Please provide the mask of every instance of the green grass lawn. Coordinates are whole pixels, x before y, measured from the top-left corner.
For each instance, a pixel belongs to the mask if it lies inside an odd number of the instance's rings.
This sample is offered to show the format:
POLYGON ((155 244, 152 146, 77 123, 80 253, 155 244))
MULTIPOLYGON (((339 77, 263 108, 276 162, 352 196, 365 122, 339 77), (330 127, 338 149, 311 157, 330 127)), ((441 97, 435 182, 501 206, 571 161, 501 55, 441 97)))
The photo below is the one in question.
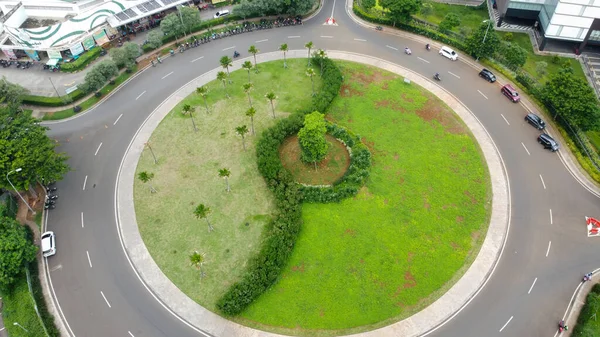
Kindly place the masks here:
POLYGON ((424 2, 424 6, 431 6, 431 14, 425 15, 422 13, 418 13, 414 16, 419 19, 424 20, 437 25, 444 19, 447 14, 454 13, 460 17, 462 23, 457 27, 453 28, 452 31, 459 32, 461 27, 466 27, 473 31, 477 29, 483 21, 489 19, 489 16, 487 8, 481 8, 472 6, 454 5, 428 1, 424 2))
POLYGON ((3 301, 2 315, 5 327, 7 332, 10 337, 46 336, 43 328, 34 308, 32 298, 29 292, 25 274, 23 276, 18 280, 13 289, 2 293, 2 303, 3 301), (18 326, 13 325, 15 321, 29 331, 28 334, 18 326))
MULTIPOLYGON (((202 98, 194 93, 186 98, 165 118, 149 140, 160 164, 154 165, 149 149, 142 153, 136 172, 147 171, 156 175, 150 183, 158 192, 150 193, 149 187, 136 180, 134 190, 136 216, 142 237, 154 260, 179 289, 210 310, 215 310, 215 302, 234 281, 244 272, 247 261, 256 251, 260 244, 262 231, 274 210, 273 199, 257 169, 255 147, 258 134, 275 123, 269 101, 263 96, 270 90, 276 93, 275 112, 278 119, 300 109, 307 109, 311 103, 311 81, 305 74, 306 59, 288 60, 288 69, 284 70, 282 60, 259 65, 260 74, 249 73, 255 87, 250 96, 257 111, 254 120, 257 136, 246 135, 248 150, 243 151, 241 138, 234 131, 237 126, 246 125, 250 128, 250 119, 244 115, 250 104, 241 86, 248 81, 248 73, 242 69, 231 74, 232 83, 227 87, 231 98, 227 99, 221 82, 209 82, 208 105, 211 113, 206 113, 202 98), (200 202, 211 208, 210 220, 215 230, 209 234, 206 222, 195 218, 192 212, 200 202), (189 255, 196 250, 205 254, 204 278, 200 279, 198 271, 190 265, 189 255), (198 132, 194 132, 190 117, 181 114, 183 104, 189 104, 196 108, 195 117, 198 132), (229 168, 231 191, 227 194, 225 181, 217 175, 220 168, 229 168)), ((315 87, 320 88, 320 78, 315 77, 315 87)))
POLYGON ((326 117, 361 136, 373 155, 370 179, 357 196, 337 204, 304 204, 303 209, 303 226, 291 258, 279 282, 252 304, 237 320, 241 323, 286 334, 321 336, 353 333, 387 325, 413 314, 439 298, 466 270, 477 254, 486 232, 489 219, 491 192, 486 165, 478 147, 462 122, 446 105, 418 86, 408 85, 395 75, 352 63, 338 63, 342 67, 346 81, 326 117))

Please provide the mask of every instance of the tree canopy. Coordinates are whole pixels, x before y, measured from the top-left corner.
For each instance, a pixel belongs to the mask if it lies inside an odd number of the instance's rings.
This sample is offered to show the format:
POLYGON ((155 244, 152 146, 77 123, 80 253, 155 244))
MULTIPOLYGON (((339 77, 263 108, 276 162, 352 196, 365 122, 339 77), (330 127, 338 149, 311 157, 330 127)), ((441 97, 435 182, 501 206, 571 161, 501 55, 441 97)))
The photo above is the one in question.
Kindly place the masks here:
POLYGON ((141 52, 138 44, 131 42, 126 42, 122 47, 110 49, 110 55, 116 64, 116 65, 120 67, 124 66, 128 68, 132 67, 135 63, 136 58, 140 56, 141 52))
POLYGON ((162 39, 164 35, 164 34, 161 30, 157 30, 155 29, 149 32, 146 38, 147 42, 147 43, 151 48, 155 49, 163 45, 162 39))
POLYGON ((244 18, 256 16, 263 16, 284 14, 289 15, 295 15, 306 14, 312 8, 316 1, 314 0, 242 0, 240 4, 233 8, 233 14, 244 18))
POLYGON ((459 16, 455 13, 448 13, 440 23, 438 27, 442 32, 451 30, 455 27, 459 26, 461 22, 461 20, 459 16))
POLYGON ((555 113, 567 120, 572 126, 576 126, 585 131, 597 128, 600 123, 600 112, 599 103, 593 90, 586 81, 574 76, 571 68, 562 68, 559 72, 551 76, 544 86, 543 91, 545 99, 555 111, 555 113))
POLYGON ((4 103, 8 105, 10 109, 16 111, 20 111, 20 106, 22 102, 23 96, 29 92, 24 88, 19 85, 8 82, 4 76, 0 82, 0 103, 4 103))
POLYGON ((392 20, 400 22, 408 22, 412 19, 412 15, 418 13, 422 6, 422 0, 380 0, 379 3, 383 8, 389 11, 389 16, 392 20))
POLYGON ((518 45, 513 43, 505 42, 500 45, 500 52, 508 64, 510 66, 515 67, 522 67, 526 63, 527 59, 527 51, 518 45))
POLYGON ((498 36, 493 27, 493 23, 488 23, 484 22, 467 38, 466 43, 467 50, 473 57, 480 58, 484 58, 492 56, 498 48, 500 41, 498 36))
POLYGON ((46 135, 47 127, 39 125, 38 121, 25 113, 17 113, 3 106, 0 110, 0 155, 0 188, 7 189, 12 189, 6 178, 7 173, 14 171, 10 176, 10 181, 20 190, 24 190, 37 181, 59 181, 69 169, 66 154, 54 152, 57 144, 46 135), (21 168, 21 172, 15 172, 17 168, 21 168))
POLYGON ((24 227, 15 220, 8 217, 0 217, 0 287, 5 288, 9 288, 18 278, 24 271, 26 264, 35 260, 37 248, 27 237, 27 233, 24 227))
POLYGON ((182 36, 182 35, 191 33, 192 28, 197 25, 201 23, 199 12, 198 10, 185 6, 179 8, 179 12, 174 12, 169 14, 161 20, 160 27, 161 31, 166 35, 182 36))
POLYGON ((328 145, 325 138, 325 135, 327 131, 324 115, 316 111, 305 116, 304 125, 298 133, 298 136, 302 152, 301 157, 303 161, 308 162, 315 163, 323 159, 327 153, 328 149, 328 145))

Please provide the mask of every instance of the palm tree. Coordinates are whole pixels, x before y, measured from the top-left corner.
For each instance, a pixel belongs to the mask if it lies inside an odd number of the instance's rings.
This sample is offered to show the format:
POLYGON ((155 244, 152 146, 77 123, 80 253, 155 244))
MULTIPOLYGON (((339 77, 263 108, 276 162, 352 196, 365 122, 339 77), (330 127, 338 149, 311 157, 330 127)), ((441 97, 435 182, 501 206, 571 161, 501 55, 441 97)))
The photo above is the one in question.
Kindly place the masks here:
POLYGON ((272 113, 274 119, 275 117, 274 106, 273 101, 278 98, 275 94, 275 93, 271 91, 266 94, 265 97, 266 98, 270 101, 272 109, 272 113))
POLYGON ((244 151, 246 151, 245 140, 245 136, 249 131, 246 125, 244 125, 236 127, 236 133, 242 137, 244 151))
POLYGON ((204 253, 200 253, 196 251, 191 255, 189 257, 191 265, 198 269, 200 273, 200 277, 202 278, 204 277, 204 273, 202 267, 205 262, 205 255, 204 253))
POLYGON ((314 84, 314 80, 315 72, 313 68, 308 68, 306 71, 306 75, 310 77, 312 85, 312 95, 315 96, 314 84))
POLYGON ((287 68, 286 59, 286 53, 288 50, 288 45, 285 43, 280 45, 279 50, 283 52, 284 60, 284 68, 287 68))
POLYGON ((314 45, 312 41, 309 41, 309 42, 305 44, 305 48, 309 49, 308 50, 308 57, 307 55, 308 61, 307 66, 311 65, 310 64, 311 49, 315 46, 314 45))
POLYGON ((227 75, 225 72, 221 71, 220 70, 217 74, 217 80, 221 81, 224 87, 225 93, 226 93, 226 97, 228 98, 230 97, 227 90, 227 84, 226 86, 227 79, 227 75))
POLYGON ((207 221, 208 227, 208 231, 210 232, 214 229, 210 222, 208 218, 208 215, 211 211, 209 207, 207 207, 203 204, 199 204, 194 211, 194 215, 199 219, 204 219, 207 221))
POLYGON ((251 62, 250 61, 246 61, 242 64, 242 68, 246 70, 247 70, 248 74, 248 82, 251 82, 250 77, 250 70, 251 70, 253 66, 251 62))
POLYGON ((321 68, 321 77, 323 74, 323 70, 324 60, 327 56, 326 51, 322 49, 320 49, 315 52, 315 56, 319 59, 321 68))
POLYGON ((246 94, 247 94, 250 106, 251 107, 252 107, 252 103, 250 93, 252 91, 253 85, 252 83, 247 83, 243 85, 243 89, 246 94))
POLYGON ((185 116, 185 114, 189 114, 192 121, 193 127, 194 127, 194 131, 197 132, 197 128, 193 117, 193 113, 195 110, 195 108, 188 104, 185 104, 183 107, 182 112, 185 116))
POLYGON ((229 192, 230 192, 230 186, 228 180, 230 176, 231 172, 226 168, 222 168, 224 169, 219 169, 218 173, 219 175, 219 177, 224 178, 226 182, 226 191, 229 192))
MULTIPOLYGON (((232 65, 232 59, 228 56, 224 56, 220 58, 220 63, 223 68, 227 70, 227 74, 228 78, 228 80, 230 76, 229 67, 233 66, 232 65)), ((229 84, 230 82, 231 84, 231 80, 229 80, 229 84)))
POLYGON ((253 135, 255 135, 255 132, 253 122, 253 118, 256 113, 256 109, 254 107, 251 107, 246 111, 245 115, 249 117, 250 117, 251 121, 251 130, 253 135))
POLYGON ((260 52, 259 48, 258 50, 254 45, 251 45, 248 50, 249 53, 253 54, 254 58, 254 63, 257 74, 258 72, 258 70, 256 58, 256 54, 260 52))
POLYGON ((149 173, 145 171, 143 171, 138 174, 138 179, 140 180, 144 183, 148 183, 151 193, 155 193, 156 191, 149 183, 153 178, 154 177, 154 173, 149 173))
POLYGON ((207 99, 208 89, 206 86, 196 87, 196 93, 202 97, 203 98, 207 114, 208 113, 210 112, 207 103, 207 99))

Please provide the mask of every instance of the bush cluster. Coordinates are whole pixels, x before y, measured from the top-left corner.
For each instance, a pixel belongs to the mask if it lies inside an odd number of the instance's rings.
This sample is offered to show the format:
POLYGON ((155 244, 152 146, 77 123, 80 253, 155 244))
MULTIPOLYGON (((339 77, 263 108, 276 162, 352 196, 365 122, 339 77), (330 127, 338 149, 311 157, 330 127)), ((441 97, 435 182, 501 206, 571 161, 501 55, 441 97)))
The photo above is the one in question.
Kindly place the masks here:
MULTIPOLYGON (((304 115, 316 111, 325 111, 329 106, 338 93, 342 83, 342 77, 340 69, 330 59, 324 59, 323 84, 321 91, 313 98, 312 107, 304 111, 297 112, 263 132, 258 141, 256 149, 258 168, 275 198, 277 212, 266 228, 266 235, 258 254, 250 260, 248 267, 240 281, 232 285, 218 301, 216 306, 226 315, 236 315, 240 313, 257 298, 276 282, 287 262, 295 244, 301 225, 301 194, 296 183, 291 175, 283 166, 279 158, 278 149, 284 139, 298 132, 303 125, 304 115)), ((317 66, 314 59, 313 63, 317 66)))
POLYGON ((586 302, 582 308, 577 319, 577 323, 573 329, 572 336, 593 336, 593 327, 588 327, 588 325, 594 323, 589 323, 595 316, 596 312, 598 309, 600 298, 600 284, 595 284, 586 298, 586 302))
POLYGON ((346 198, 356 195, 369 176, 369 168, 371 165, 371 154, 366 146, 360 142, 360 137, 353 134, 343 127, 329 123, 327 125, 327 133, 340 140, 350 149, 351 159, 350 165, 343 177, 342 177, 331 186, 324 187, 312 186, 299 186, 302 202, 323 203, 339 202, 346 198))
POLYGON ((353 6, 353 12, 359 17, 367 21, 390 26, 394 25, 397 28, 406 31, 425 36, 434 40, 439 41, 447 45, 453 46, 461 50, 467 50, 466 46, 463 42, 439 32, 432 26, 414 21, 410 23, 397 22, 385 17, 377 17, 368 13, 356 3, 353 6))
POLYGON ((99 57, 102 47, 97 46, 93 48, 80 55, 78 59, 72 62, 66 63, 61 64, 60 67, 61 71, 68 72, 75 72, 80 70, 86 67, 87 65, 98 57, 99 57))
MULTIPOLYGON (((65 96, 61 97, 51 97, 31 95, 24 95, 23 98, 23 104, 37 106, 57 107, 66 105, 70 103, 68 99, 65 99, 65 96)), ((76 90, 67 95, 70 99, 71 102, 76 101, 84 97, 86 93, 79 89, 76 90)))

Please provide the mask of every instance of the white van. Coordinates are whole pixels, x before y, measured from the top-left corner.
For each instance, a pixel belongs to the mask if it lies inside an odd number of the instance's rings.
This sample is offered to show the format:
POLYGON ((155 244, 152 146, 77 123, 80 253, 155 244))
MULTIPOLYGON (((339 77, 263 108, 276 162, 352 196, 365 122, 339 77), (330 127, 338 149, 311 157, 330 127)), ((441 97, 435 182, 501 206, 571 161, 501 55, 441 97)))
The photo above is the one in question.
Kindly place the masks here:
POLYGON ((214 19, 226 16, 230 14, 229 10, 225 9, 226 10, 219 11, 214 14, 214 18, 216 18, 214 19))
POLYGON ((458 57, 458 55, 455 51, 450 48, 446 46, 442 46, 442 47, 439 52, 439 54, 448 58, 453 61, 456 61, 458 57))

